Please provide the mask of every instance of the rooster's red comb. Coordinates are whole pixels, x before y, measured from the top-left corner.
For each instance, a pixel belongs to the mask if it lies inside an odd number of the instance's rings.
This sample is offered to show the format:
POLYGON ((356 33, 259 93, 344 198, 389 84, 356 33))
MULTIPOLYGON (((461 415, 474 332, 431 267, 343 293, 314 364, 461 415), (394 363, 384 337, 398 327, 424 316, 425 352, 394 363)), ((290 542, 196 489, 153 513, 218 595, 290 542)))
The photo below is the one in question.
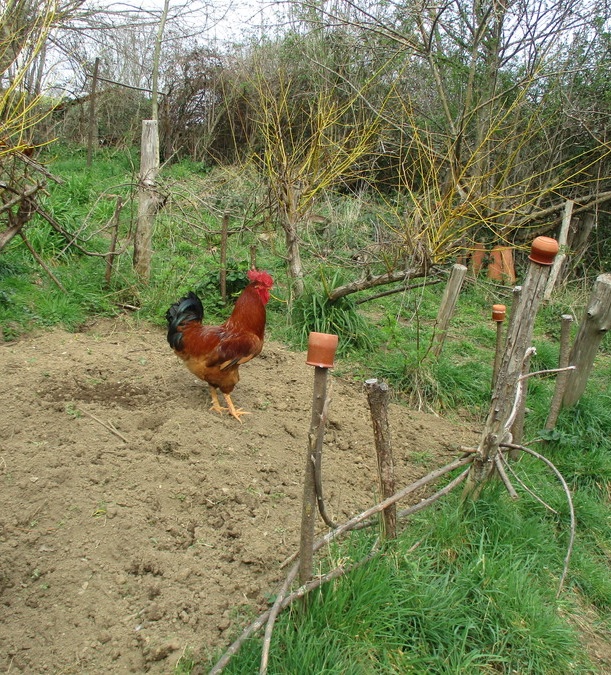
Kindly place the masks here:
POLYGON ((250 269, 247 274, 248 278, 251 282, 255 282, 269 289, 273 286, 273 280, 270 274, 264 271, 260 271, 255 269, 250 269))

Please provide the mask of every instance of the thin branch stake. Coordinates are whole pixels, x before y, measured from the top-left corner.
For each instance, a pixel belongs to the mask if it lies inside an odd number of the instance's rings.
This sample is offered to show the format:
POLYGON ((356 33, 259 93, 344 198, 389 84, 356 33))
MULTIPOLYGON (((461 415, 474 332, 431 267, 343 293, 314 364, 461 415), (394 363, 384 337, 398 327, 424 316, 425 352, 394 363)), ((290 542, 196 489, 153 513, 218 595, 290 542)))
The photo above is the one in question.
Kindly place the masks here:
POLYGON ((510 495, 511 499, 515 500, 519 499, 519 496, 515 490, 506 473, 504 469, 502 453, 500 451, 495 457, 495 465, 501 479, 506 488, 510 495))

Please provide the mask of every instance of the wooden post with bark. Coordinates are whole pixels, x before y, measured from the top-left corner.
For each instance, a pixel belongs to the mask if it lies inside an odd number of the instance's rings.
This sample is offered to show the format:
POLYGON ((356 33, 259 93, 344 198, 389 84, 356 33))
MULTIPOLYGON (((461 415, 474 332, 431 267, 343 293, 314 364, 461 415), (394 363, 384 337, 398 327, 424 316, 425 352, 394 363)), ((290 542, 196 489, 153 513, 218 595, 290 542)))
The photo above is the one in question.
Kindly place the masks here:
MULTIPOLYGON (((555 426, 561 407, 568 379, 569 371, 564 370, 557 375, 554 392, 545 426, 545 430, 552 430, 555 426)), ((570 331, 573 320, 572 315, 562 315, 561 320, 561 333, 560 338, 559 361, 558 365, 559 369, 564 369, 569 365, 570 351, 570 331)))
POLYGON ((221 234, 220 257, 220 289, 222 301, 225 305, 227 301, 226 279, 227 269, 227 243, 228 237, 229 215, 225 213, 222 219, 221 234))
POLYGON ((571 365, 575 366, 575 370, 569 372, 566 389, 563 399, 563 407, 570 407, 575 405, 584 392, 591 369, 602 338, 611 326, 611 274, 602 274, 597 277, 583 320, 580 325, 578 333, 572 348, 569 361, 571 365))
POLYGON ((316 466, 320 467, 328 403, 327 394, 327 383, 328 369, 333 366, 334 357, 338 342, 338 336, 313 332, 309 336, 308 352, 306 363, 315 367, 312 409, 305 468, 299 560, 299 579, 301 586, 312 579, 314 533, 316 517, 317 492, 316 487, 316 466))
POLYGON ((495 322, 496 326, 495 355, 493 368, 492 385, 492 391, 494 389, 498 374, 503 351, 503 325, 506 315, 506 306, 501 304, 494 304, 492 310, 492 317, 495 322))
POLYGON ((523 379, 525 364, 530 352, 535 317, 544 292, 553 258, 558 249, 557 242, 547 237, 537 237, 533 243, 529 267, 518 302, 514 309, 507 335, 505 351, 500 366, 489 410, 478 448, 469 473, 464 493, 465 497, 477 498, 484 484, 493 474, 498 461, 499 444, 511 442, 511 434, 510 430, 515 418, 516 410, 524 383, 523 379), (546 256, 538 257, 539 246, 546 244, 555 249, 546 256))
MULTIPOLYGON (((390 428, 388 420, 388 405, 389 389, 388 385, 375 379, 367 379, 365 383, 372 421, 378 466, 378 471, 382 501, 393 495, 395 491, 395 481, 390 428)), ((392 504, 383 510, 383 534, 386 539, 396 539, 396 504, 392 504)))
POLYGON ((443 294, 437 317, 435 341, 432 351, 437 358, 441 353, 450 321, 454 312, 455 307, 467 270, 466 266, 459 264, 454 264, 451 272, 450 277, 443 294))
POLYGON ((114 264, 118 235, 120 214, 123 204, 122 196, 118 196, 117 199, 111 223, 112 230, 109 250, 106 261, 105 282, 105 287, 108 288, 110 287, 112 272, 114 264))
POLYGON ((87 166, 90 167, 92 162, 93 147, 99 145, 97 124, 96 109, 97 88, 100 57, 96 57, 94 65, 89 106, 88 134, 87 145, 87 166))
POLYGON ((559 276, 566 257, 565 249, 567 245, 569 230, 571 222, 574 204, 573 200, 566 200, 558 241, 560 251, 554 261, 549 277, 544 296, 544 301, 549 301, 559 276))
POLYGON ((134 242, 133 264, 136 272, 141 281, 145 283, 149 282, 152 256, 152 235, 155 217, 158 205, 157 178, 159 167, 159 149, 158 122, 154 120, 144 120, 142 124, 141 161, 139 178, 138 207, 137 224, 134 242))
POLYGON ((322 451, 323 433, 323 412, 327 395, 327 368, 315 367, 313 400, 305 469, 302 514, 299 568, 299 581, 302 585, 308 582, 312 577, 314 532, 317 512, 316 503, 315 474, 316 455, 322 451))

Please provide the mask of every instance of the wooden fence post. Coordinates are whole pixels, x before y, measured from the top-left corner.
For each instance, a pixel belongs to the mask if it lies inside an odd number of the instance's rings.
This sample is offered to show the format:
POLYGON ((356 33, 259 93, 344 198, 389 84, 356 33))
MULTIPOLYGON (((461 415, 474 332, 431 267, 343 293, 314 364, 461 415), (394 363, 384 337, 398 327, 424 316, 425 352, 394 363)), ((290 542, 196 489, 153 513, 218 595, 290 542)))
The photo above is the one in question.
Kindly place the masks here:
POLYGON ((584 392, 591 369, 602 338, 611 326, 611 274, 601 274, 597 278, 584 316, 570 354, 569 364, 575 366, 575 370, 569 372, 566 389, 563 399, 563 407, 570 407, 575 405, 584 392))
POLYGON ((566 200, 558 242, 560 250, 554 261, 548 280, 544 295, 544 300, 549 301, 560 273, 566 257, 565 249, 567 244, 569 229, 571 222, 574 203, 572 200, 566 200))
POLYGON ((227 247, 229 218, 229 214, 225 213, 222 219, 221 234, 220 257, 220 286, 221 298, 224 305, 227 301, 226 281, 227 267, 227 247))
POLYGON ((139 194, 137 224, 134 242, 134 253, 133 260, 135 270, 141 281, 147 283, 150 277, 150 270, 152 255, 152 234, 155 216, 158 207, 157 176, 159 169, 159 149, 158 122, 154 120, 142 120, 141 161, 139 180, 139 194))
POLYGON ((315 367, 312 411, 305 468, 299 560, 299 580, 301 585, 305 584, 312 578, 314 533, 316 517, 316 479, 315 468, 322 452, 326 419, 327 395, 327 382, 328 368, 333 367, 333 361, 338 342, 338 336, 334 335, 311 332, 309 337, 308 354, 306 363, 315 367))
POLYGON ((105 285, 108 289, 110 287, 111 279, 115 256, 117 239, 118 239, 119 220, 120 214, 123 204, 122 197, 118 195, 111 223, 112 229, 111 239, 108 256, 106 260, 105 285))
POLYGON ((90 167, 92 162, 93 147, 99 145, 96 111, 96 102, 98 77, 100 57, 96 57, 94 65, 89 106, 88 134, 87 145, 87 166, 90 167))
MULTIPOLYGON (((569 372, 565 370, 557 374, 554 393, 545 425, 545 430, 550 430, 554 428, 560 411, 562 406, 562 402, 568 379, 569 372)), ((569 365, 570 349, 570 331, 573 320, 572 315, 562 315, 561 320, 561 329, 559 359, 558 367, 562 369, 569 365)))
MULTIPOLYGON (((382 501, 395 494, 395 480, 390 429, 388 421, 388 405, 389 389, 388 385, 375 379, 367 379, 365 383, 372 421, 378 465, 378 471, 382 501)), ((384 525, 384 539, 396 539, 396 504, 392 504, 383 511, 384 525)))
POLYGON ((528 356, 536 314, 544 292, 553 258, 558 249, 557 241, 546 237, 537 237, 533 243, 529 267, 519 300, 513 311, 506 339, 506 347, 500 366, 489 410, 476 455, 473 461, 463 496, 477 498, 485 482, 493 473, 498 459, 499 445, 511 439, 510 429, 515 418, 515 408, 524 382, 521 378, 526 360, 528 356), (544 256, 540 249, 546 247, 550 249, 544 256))
POLYGON ((503 351, 503 325, 506 315, 506 306, 501 304, 494 304, 492 310, 492 317, 496 324, 496 331, 495 354, 493 369, 492 386, 492 391, 494 389, 498 374, 503 351))
POLYGON ((446 338, 448 327, 454 311, 455 307, 467 270, 465 266, 457 263, 453 265, 450 277, 444 291, 437 317, 436 328, 435 343, 432 349, 433 354, 437 357, 440 355, 446 338))

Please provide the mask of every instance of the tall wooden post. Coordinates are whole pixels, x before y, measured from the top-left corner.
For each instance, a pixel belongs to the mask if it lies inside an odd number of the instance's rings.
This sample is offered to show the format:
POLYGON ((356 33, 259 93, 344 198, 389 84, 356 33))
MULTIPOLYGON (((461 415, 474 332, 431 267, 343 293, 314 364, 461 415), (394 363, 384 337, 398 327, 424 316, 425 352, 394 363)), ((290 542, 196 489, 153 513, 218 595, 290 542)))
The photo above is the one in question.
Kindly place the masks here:
MULTIPOLYGON (((558 416, 562 406, 562 402, 566 388, 569 372, 565 370, 557 374, 554 393, 545 425, 545 430, 550 430, 554 429, 558 416)), ((561 320, 561 330, 559 356, 558 368, 565 368, 569 365, 570 351, 570 331, 573 320, 573 315, 562 315, 561 320)))
POLYGON ((134 244, 134 250, 133 261, 135 270, 141 281, 145 283, 149 282, 152 253, 152 234, 158 203, 157 182, 157 176, 159 169, 159 149, 158 122, 154 120, 144 120, 142 124, 141 155, 141 162, 139 178, 139 196, 137 222, 134 244))
POLYGON ((222 218, 221 235, 220 258, 221 258, 220 275, 220 289, 222 302, 226 305, 227 299, 226 285, 227 263, 227 247, 229 218, 229 214, 225 213, 222 218))
POLYGON ((574 203, 572 200, 566 200, 561 227, 558 240, 560 251, 555 259, 549 276, 548 281, 544 295, 544 300, 547 301, 550 299, 566 257, 565 249, 567 244, 569 230, 571 222, 574 203))
POLYGON ((575 405, 584 392, 591 369, 602 338, 611 326, 611 274, 603 274, 597 277, 584 317, 580 325, 578 333, 572 348, 569 361, 575 368, 568 376, 567 385, 563 400, 563 407, 570 407, 575 405))
POLYGON ((498 374, 503 351, 503 325, 506 315, 506 306, 502 304, 494 304, 492 310, 492 318, 496 325, 496 331, 495 354, 493 369, 492 384, 492 391, 494 389, 498 374))
POLYGON ((98 136, 96 112, 96 102, 99 64, 100 60, 97 56, 94 65, 94 69, 92 79, 89 110, 88 132, 87 153, 87 167, 91 166, 92 162, 93 147, 98 145, 98 136))
POLYGON ((537 237, 533 243, 530 258, 530 264, 518 303, 513 312, 507 334, 505 351, 501 361, 489 411, 479 444, 477 454, 472 464, 465 488, 465 496, 477 498, 485 482, 493 472, 500 444, 511 440, 510 429, 515 418, 516 408, 523 382, 521 378, 532 338, 535 317, 544 292, 552 262, 558 250, 557 242, 547 237, 537 237), (547 255, 539 255, 540 247, 546 245, 551 248, 547 255))
POLYGON ((467 270, 466 266, 459 264, 454 264, 450 276, 449 280, 444 290, 437 318, 435 341, 432 351, 437 358, 441 353, 450 321, 454 312, 455 307, 467 270))
POLYGON ((302 585, 308 582, 312 578, 314 533, 316 518, 316 483, 315 468, 322 452, 326 419, 327 389, 327 381, 328 369, 333 366, 334 357, 338 342, 338 337, 334 335, 312 332, 309 337, 308 353, 306 363, 315 367, 312 411, 305 468, 299 560, 299 580, 302 585))

